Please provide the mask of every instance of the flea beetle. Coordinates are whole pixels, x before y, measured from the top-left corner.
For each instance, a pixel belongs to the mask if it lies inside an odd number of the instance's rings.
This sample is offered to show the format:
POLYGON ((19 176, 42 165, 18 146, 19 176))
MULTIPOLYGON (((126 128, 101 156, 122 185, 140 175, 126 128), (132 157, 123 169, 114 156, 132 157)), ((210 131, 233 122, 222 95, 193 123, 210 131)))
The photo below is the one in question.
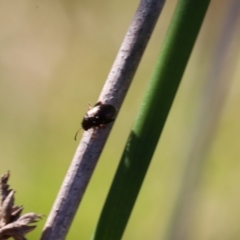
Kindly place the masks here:
MULTIPOLYGON (((92 108, 89 103, 89 109, 85 115, 83 119, 81 124, 83 129, 86 131, 89 129, 93 128, 96 129, 114 121, 115 119, 113 118, 116 113, 116 109, 110 104, 104 104, 100 101, 99 100, 92 108)), ((80 130, 78 130, 75 136, 75 141, 79 131, 80 130)))

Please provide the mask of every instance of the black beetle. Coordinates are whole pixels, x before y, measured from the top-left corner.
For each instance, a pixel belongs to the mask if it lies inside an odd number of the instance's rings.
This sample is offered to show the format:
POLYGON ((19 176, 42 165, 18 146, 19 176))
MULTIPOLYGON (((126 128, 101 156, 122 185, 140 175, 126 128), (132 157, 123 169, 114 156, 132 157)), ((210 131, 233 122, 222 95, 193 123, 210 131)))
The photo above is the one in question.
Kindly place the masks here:
MULTIPOLYGON (((83 129, 86 131, 89 129, 93 128, 96 129, 114 121, 115 119, 113 118, 116 113, 116 109, 110 104, 104 104, 100 101, 99 100, 92 108, 89 103, 89 109, 85 115, 83 119, 81 124, 83 129)), ((80 130, 78 130, 75 136, 75 141, 79 131, 80 130)))

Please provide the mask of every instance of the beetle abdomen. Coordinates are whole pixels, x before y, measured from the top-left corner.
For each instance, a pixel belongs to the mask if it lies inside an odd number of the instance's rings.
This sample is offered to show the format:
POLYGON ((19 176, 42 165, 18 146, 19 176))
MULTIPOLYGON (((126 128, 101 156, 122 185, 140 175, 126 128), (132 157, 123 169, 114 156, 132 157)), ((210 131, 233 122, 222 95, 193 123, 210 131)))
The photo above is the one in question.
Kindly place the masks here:
POLYGON ((83 120, 82 123, 82 128, 87 131, 88 129, 98 127, 109 123, 115 120, 113 118, 116 113, 116 109, 112 105, 108 104, 102 104, 102 102, 99 102, 95 104, 93 108, 89 109, 85 115, 83 120))

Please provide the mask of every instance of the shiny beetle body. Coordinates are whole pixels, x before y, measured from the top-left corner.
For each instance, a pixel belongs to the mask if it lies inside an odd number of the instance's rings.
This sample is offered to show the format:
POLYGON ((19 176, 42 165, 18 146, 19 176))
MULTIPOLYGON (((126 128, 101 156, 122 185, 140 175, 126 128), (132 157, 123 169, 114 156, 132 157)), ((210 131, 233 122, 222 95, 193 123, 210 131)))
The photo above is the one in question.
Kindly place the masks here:
POLYGON ((86 113, 82 122, 82 128, 86 131, 89 129, 93 128, 97 128, 105 125, 114 121, 114 118, 113 118, 116 113, 116 110, 112 105, 108 104, 103 104, 103 103, 99 101, 91 108, 86 113))
MULTIPOLYGON (((95 129, 96 129, 114 121, 115 120, 114 117, 116 113, 116 109, 110 104, 104 104, 100 101, 99 100, 92 108, 89 103, 89 109, 85 115, 83 119, 81 124, 83 129, 86 131, 92 128, 95 129)), ((75 139, 76 141, 78 133, 80 130, 80 129, 76 132, 74 140, 75 139)))

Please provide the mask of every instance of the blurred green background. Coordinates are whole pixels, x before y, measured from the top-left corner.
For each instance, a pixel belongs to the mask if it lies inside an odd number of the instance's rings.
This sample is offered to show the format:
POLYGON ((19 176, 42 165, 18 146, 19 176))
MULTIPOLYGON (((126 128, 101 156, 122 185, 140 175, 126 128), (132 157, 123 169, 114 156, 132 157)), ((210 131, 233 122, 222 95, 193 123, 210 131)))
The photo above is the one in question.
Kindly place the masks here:
MULTIPOLYGON (((39 223, 37 229, 27 236, 31 239, 39 239, 45 221, 60 187, 78 143, 73 140, 75 133, 86 110, 88 101, 95 104, 137 6, 139 1, 41 1, 17 0, 0 2, 0 132, 0 174, 11 171, 10 185, 16 191, 16 204, 25 206, 25 212, 34 212, 44 214, 46 218, 39 223)), ((198 139, 199 119, 211 120, 214 130, 208 138, 207 145, 201 153, 204 161, 199 172, 199 180, 196 186, 194 206, 191 211, 191 223, 188 227, 188 239, 239 239, 240 210, 238 206, 240 199, 240 123, 240 110, 239 55, 240 19, 236 18, 232 24, 228 16, 234 16, 236 0, 213 0, 210 5, 204 22, 165 128, 123 238, 125 240, 165 239, 173 214, 174 208, 178 195, 192 145, 196 146, 193 139, 198 139), (210 104, 204 100, 209 99, 206 94, 218 103, 212 107, 219 110, 215 115, 200 115, 210 104), (210 92, 208 84, 213 78, 215 82, 210 92), (229 38, 221 46, 221 40, 225 37, 229 38), (227 45, 227 51, 222 49, 227 45)), ((127 138, 150 76, 177 1, 167 1, 133 82, 116 121, 111 134, 69 233, 67 239, 89 239, 93 232, 127 138)))

